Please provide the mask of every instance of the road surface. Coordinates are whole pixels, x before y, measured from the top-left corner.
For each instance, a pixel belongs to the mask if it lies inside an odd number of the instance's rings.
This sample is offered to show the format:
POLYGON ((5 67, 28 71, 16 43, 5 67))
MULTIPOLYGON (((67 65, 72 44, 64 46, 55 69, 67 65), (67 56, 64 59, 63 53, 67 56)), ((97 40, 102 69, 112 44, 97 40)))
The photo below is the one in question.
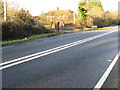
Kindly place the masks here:
MULTIPOLYGON (((15 64, 11 65, 8 64, 12 64, 10 63, 6 64, 5 66, 9 65, 9 66, 1 69, 2 73, 2 84, 3 88, 94 88, 108 67, 112 62, 115 57, 118 53, 118 36, 117 27, 116 29, 100 30, 96 31, 78 32, 65 34, 47 38, 39 39, 22 43, 5 46, 2 48, 3 54, 3 58, 2 63, 4 63, 21 58, 22 57, 26 59, 24 59, 19 61, 17 61, 21 63, 11 62, 15 64), (39 53, 45 51, 43 54, 36 57, 34 54, 39 53), (71 44, 67 46, 62 46, 67 44, 71 44), (61 47, 57 49, 53 49, 57 47, 61 47), (104 35, 105 33, 109 33, 109 34, 104 35), (33 56, 29 57, 29 55, 33 55, 33 56), (28 58, 25 58, 25 56, 28 56, 28 58), (95 37, 95 38, 89 38, 91 37, 95 37), (51 50, 49 51, 45 52, 47 51, 45 50, 51 50)), ((115 87, 117 86, 114 86, 108 85, 109 88, 115 87)))

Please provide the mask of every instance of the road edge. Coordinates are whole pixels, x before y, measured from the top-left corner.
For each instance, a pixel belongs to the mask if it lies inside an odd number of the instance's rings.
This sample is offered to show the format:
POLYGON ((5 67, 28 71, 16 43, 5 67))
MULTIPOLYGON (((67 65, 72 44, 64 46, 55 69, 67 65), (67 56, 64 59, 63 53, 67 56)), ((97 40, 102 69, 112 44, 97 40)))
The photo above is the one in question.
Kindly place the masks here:
POLYGON ((118 52, 118 53, 115 57, 112 62, 107 69, 100 79, 95 86, 93 90, 100 90, 107 78, 111 72, 118 60, 120 56, 120 52, 118 52))

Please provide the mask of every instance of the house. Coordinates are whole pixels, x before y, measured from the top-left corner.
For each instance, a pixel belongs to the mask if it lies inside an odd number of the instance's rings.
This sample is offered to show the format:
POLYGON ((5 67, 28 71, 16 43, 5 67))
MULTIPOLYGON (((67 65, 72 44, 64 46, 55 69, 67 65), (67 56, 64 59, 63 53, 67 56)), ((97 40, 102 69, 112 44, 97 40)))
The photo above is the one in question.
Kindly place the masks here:
POLYGON ((55 23, 56 22, 60 22, 60 26, 63 22, 66 23, 73 23, 74 21, 74 12, 69 9, 70 10, 60 10, 57 6, 57 10, 52 10, 47 12, 49 13, 46 13, 46 16, 49 21, 55 23))

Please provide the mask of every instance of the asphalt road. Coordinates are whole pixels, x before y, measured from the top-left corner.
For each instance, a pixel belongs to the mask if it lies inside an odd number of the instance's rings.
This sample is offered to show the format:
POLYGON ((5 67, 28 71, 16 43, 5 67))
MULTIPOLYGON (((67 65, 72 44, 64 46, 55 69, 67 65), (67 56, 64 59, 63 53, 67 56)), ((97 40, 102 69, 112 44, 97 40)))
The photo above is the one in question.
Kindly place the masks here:
MULTIPOLYGON (((115 56, 117 55, 118 51, 118 32, 115 32, 108 35, 89 41, 57 52, 41 57, 35 59, 24 63, 7 68, 2 70, 2 82, 3 88, 94 88, 94 87, 108 67, 111 63, 115 56)), ((39 39, 22 43, 12 45, 3 47, 2 50, 3 58, 2 62, 4 62, 8 61, 28 55, 32 54, 46 50, 53 48, 70 43, 87 38, 113 31, 118 29, 110 29, 108 30, 91 31, 83 32, 78 32, 61 35, 47 38, 39 39)))

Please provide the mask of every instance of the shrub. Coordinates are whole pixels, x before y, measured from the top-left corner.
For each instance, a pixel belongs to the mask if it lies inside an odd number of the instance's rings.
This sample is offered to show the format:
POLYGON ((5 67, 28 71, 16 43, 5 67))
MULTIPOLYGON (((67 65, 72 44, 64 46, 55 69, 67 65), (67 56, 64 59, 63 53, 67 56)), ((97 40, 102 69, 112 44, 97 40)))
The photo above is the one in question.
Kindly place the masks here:
POLYGON ((97 28, 99 28, 103 27, 108 26, 107 21, 104 19, 97 17, 95 19, 94 17, 93 24, 94 25, 99 27, 97 28))
POLYGON ((2 25, 2 40, 9 40, 22 39, 29 36, 34 35, 41 34, 42 33, 46 33, 51 32, 44 27, 42 26, 36 26, 27 24, 20 20, 15 20, 17 21, 9 22, 11 21, 7 22, 3 22, 2 25))

